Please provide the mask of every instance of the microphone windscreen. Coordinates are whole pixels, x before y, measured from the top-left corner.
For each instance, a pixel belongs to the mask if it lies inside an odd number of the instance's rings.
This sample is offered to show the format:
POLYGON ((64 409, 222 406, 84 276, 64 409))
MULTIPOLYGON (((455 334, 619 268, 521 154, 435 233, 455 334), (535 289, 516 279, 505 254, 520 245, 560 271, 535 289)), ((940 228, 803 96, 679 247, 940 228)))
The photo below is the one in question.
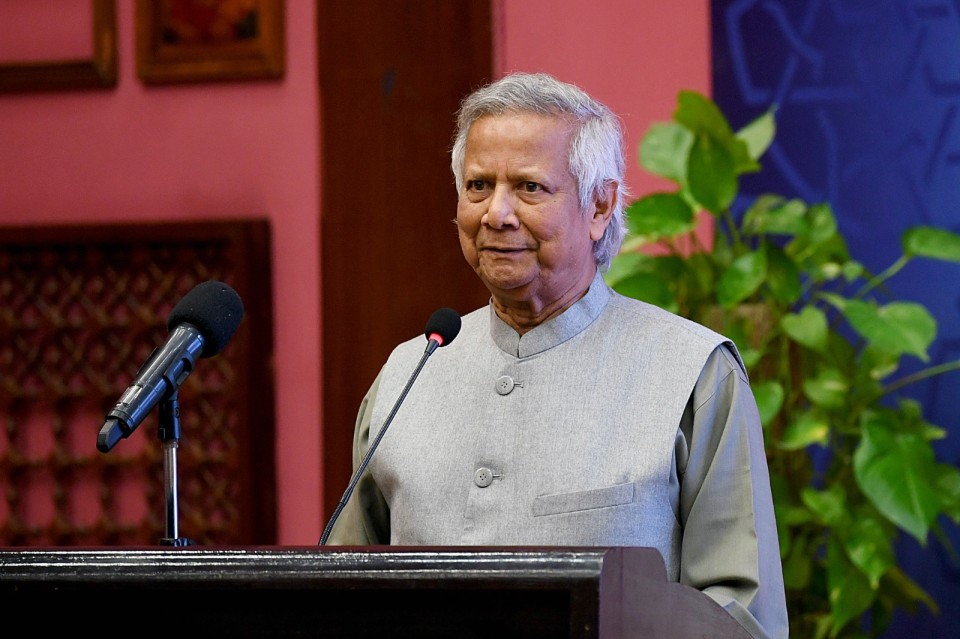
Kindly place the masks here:
POLYGON ((425 335, 429 341, 432 334, 437 334, 442 338, 439 345, 444 346, 452 342, 459 332, 461 327, 461 317, 456 311, 450 308, 440 308, 433 313, 429 319, 426 326, 425 335))
POLYGON ((188 292, 173 309, 168 319, 167 326, 170 331, 182 324, 187 323, 197 328, 203 338, 203 347, 200 357, 205 358, 218 354, 227 344, 239 326, 243 317, 243 305, 238 293, 228 285, 222 282, 212 280, 201 283, 188 292))

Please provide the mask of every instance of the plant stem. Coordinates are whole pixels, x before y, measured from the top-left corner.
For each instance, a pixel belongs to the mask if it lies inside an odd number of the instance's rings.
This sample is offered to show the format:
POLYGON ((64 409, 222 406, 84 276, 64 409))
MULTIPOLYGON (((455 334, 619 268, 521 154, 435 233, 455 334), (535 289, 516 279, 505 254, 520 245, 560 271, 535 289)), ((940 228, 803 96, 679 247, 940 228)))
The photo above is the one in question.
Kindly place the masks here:
POLYGON ((877 287, 897 273, 910 261, 911 256, 903 255, 889 267, 881 273, 869 280, 863 288, 854 295, 854 298, 862 298, 870 291, 877 287))
POLYGON ((930 377, 946 373, 955 370, 960 370, 960 359, 954 361, 945 363, 927 368, 902 378, 883 389, 881 396, 890 394, 904 387, 930 377))
POLYGON ((734 248, 734 253, 737 253, 736 249, 741 248, 743 245, 741 236, 733 217, 730 208, 725 208, 722 214, 723 219, 728 229, 734 248))

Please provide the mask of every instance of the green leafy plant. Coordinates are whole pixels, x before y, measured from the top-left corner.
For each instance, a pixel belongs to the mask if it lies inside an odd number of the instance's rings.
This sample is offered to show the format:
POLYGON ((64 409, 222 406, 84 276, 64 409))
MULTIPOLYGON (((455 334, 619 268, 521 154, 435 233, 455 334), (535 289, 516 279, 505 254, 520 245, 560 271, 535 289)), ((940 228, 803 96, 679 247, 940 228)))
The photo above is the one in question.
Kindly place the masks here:
POLYGON ((924 420, 920 404, 900 394, 910 383, 960 369, 960 361, 932 363, 927 352, 937 333, 937 322, 922 304, 892 299, 885 283, 912 260, 923 258, 960 263, 960 235, 932 227, 911 228, 902 235, 902 251, 882 273, 874 274, 852 258, 828 203, 810 203, 770 193, 754 198, 740 215, 733 214, 741 175, 762 170, 759 160, 773 141, 776 129, 774 108, 735 133, 715 103, 697 92, 681 91, 672 121, 652 125, 639 146, 643 168, 676 184, 676 189, 643 196, 627 207, 629 238, 604 277, 619 292, 660 306, 711 327, 735 340, 748 369, 764 429, 793 637, 860 637, 881 635, 897 608, 915 612, 922 605, 938 612, 938 604, 900 568, 896 554, 896 539, 906 533, 925 546, 932 532, 949 549, 941 526, 947 517, 960 524, 960 469, 937 461, 932 442, 946 436, 945 430, 924 420), (926 368, 908 375, 900 372, 903 358, 918 358, 926 368))

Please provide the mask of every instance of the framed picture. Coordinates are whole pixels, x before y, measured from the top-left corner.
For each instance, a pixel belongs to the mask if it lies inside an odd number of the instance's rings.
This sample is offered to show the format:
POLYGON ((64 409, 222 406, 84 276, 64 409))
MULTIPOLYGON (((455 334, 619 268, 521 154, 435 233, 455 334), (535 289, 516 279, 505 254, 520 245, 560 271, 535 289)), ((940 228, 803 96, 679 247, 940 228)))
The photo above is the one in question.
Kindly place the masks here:
POLYGON ((285 69, 284 0, 136 0, 136 64, 138 77, 146 84, 282 78, 285 69))
POLYGON ((115 0, 92 0, 86 3, 73 0, 39 0, 34 2, 0 3, 0 93, 84 89, 113 88, 117 82, 117 45, 115 0))

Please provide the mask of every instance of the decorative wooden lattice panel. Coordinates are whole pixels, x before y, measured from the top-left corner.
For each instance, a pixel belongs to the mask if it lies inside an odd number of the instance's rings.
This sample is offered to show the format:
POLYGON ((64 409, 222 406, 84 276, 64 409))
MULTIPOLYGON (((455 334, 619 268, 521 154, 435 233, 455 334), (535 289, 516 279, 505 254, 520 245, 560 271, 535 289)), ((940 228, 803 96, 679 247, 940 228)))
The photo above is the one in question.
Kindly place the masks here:
POLYGON ((0 545, 154 545, 167 535, 164 459, 155 413, 106 454, 98 451, 95 443, 106 416, 152 351, 167 341, 167 317, 177 302, 195 286, 207 280, 224 281, 236 290, 244 303, 244 318, 229 344, 216 356, 200 359, 179 392, 182 431, 178 451, 179 536, 203 545, 276 544, 269 225, 260 219, 228 222, 0 228, 0 488, 0 545))

